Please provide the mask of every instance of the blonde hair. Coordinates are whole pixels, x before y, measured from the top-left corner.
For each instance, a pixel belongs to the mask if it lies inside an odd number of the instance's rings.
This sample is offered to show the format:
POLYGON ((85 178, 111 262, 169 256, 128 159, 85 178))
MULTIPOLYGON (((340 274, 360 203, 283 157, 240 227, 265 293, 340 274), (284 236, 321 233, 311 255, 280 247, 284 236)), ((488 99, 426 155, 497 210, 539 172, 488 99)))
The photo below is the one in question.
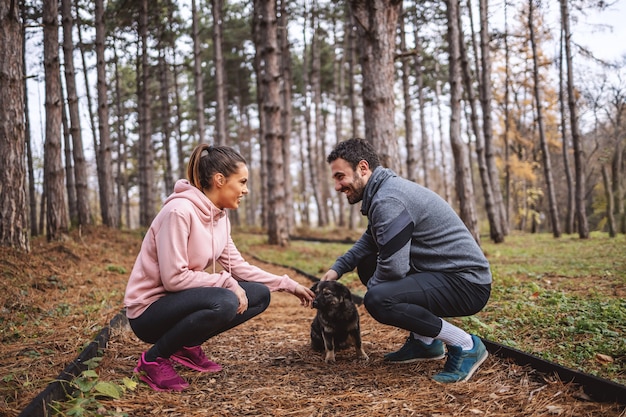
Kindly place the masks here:
POLYGON ((227 146, 214 146, 204 143, 198 145, 191 153, 187 167, 187 178, 192 185, 201 190, 209 190, 212 186, 212 178, 219 172, 227 178, 238 170, 240 164, 246 164, 245 158, 232 148, 227 146))

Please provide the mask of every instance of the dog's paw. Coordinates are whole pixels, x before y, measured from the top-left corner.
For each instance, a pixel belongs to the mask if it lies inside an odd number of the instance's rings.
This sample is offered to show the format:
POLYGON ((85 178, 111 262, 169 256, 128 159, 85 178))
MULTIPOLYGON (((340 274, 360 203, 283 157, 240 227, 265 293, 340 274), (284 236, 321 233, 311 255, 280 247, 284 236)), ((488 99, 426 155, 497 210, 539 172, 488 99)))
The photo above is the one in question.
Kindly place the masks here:
POLYGON ((359 352, 357 352, 357 357, 362 360, 366 362, 369 361, 369 358, 367 354, 362 350, 359 352))
POLYGON ((327 351, 325 357, 325 362, 329 364, 331 363, 335 363, 335 355, 334 351, 327 351))

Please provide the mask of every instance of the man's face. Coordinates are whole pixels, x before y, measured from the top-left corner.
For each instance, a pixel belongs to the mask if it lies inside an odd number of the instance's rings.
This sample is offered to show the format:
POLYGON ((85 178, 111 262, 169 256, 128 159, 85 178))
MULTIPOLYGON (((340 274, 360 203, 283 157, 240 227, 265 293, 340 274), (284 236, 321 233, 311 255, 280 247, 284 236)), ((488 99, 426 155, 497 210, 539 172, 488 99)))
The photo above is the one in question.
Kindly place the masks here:
POLYGON ((357 171, 353 170, 350 164, 345 159, 338 158, 330 163, 330 167, 335 186, 334 187, 336 191, 341 192, 345 194, 349 203, 354 204, 359 202, 362 200, 366 182, 362 175, 362 170, 358 165, 357 171))

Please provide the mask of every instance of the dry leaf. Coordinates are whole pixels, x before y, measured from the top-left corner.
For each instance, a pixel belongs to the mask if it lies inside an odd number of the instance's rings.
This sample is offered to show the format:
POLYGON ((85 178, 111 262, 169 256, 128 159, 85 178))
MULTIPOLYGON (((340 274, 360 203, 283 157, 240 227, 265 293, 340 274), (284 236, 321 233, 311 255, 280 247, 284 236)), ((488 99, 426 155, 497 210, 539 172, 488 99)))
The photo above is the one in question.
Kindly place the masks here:
POLYGON ((606 364, 614 362, 614 358, 608 355, 598 353, 597 355, 596 353, 596 360, 601 363, 606 364))

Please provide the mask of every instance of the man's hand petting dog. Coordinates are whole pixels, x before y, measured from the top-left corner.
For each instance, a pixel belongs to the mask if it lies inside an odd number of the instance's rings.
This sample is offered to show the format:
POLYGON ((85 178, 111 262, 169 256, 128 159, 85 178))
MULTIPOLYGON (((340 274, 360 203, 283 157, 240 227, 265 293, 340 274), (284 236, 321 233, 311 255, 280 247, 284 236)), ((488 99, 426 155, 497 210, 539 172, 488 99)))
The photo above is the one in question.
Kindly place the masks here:
POLYGON ((325 363, 335 363, 335 350, 345 349, 351 345, 355 346, 357 358, 368 361, 368 357, 362 347, 359 316, 356 306, 352 300, 352 296, 348 288, 337 281, 319 281, 310 288, 316 294, 312 306, 318 310, 311 325, 311 346, 315 351, 325 352, 325 363))

